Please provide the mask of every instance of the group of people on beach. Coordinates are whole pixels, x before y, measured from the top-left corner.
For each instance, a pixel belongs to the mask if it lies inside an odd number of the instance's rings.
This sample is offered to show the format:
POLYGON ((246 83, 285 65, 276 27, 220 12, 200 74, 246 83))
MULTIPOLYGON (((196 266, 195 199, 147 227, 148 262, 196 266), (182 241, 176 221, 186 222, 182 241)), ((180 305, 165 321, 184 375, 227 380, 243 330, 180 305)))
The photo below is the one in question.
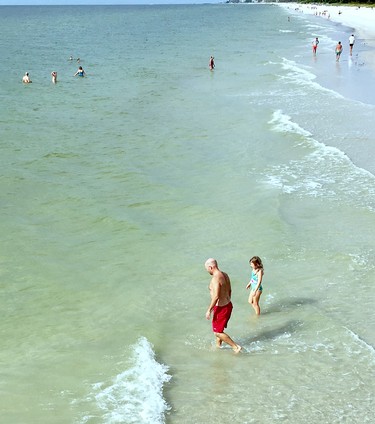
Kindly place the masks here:
MULTIPOLYGON (((82 67, 83 66, 79 66, 74 76, 78 76, 83 77, 87 74, 86 73, 82 67)), ((31 79, 30 78, 29 72, 26 72, 22 79, 22 83, 27 84, 32 83, 31 79)), ((57 83, 57 73, 56 71, 52 71, 51 74, 52 83, 55 84, 57 83)), ((72 55, 69 59, 69 60, 73 60, 72 55)), ((81 61, 80 60, 78 57, 77 62, 81 61)))
MULTIPOLYGON (((231 300, 231 283, 228 274, 219 269, 217 261, 213 258, 208 258, 205 263, 205 268, 212 277, 209 286, 211 301, 206 312, 206 319, 209 320, 213 312, 212 323, 212 327, 216 340, 216 346, 220 348, 223 342, 231 346, 235 353, 239 353, 243 347, 233 341, 229 335, 224 332, 230 319, 233 308, 231 300)), ((245 289, 250 289, 248 301, 255 310, 256 315, 260 315, 260 310, 259 301, 263 290, 262 283, 264 272, 262 260, 257 256, 253 256, 249 261, 252 271, 250 279, 245 289)))
MULTIPOLYGON (((340 59, 343 48, 341 41, 339 41, 336 46, 335 49, 336 59, 337 63, 340 59)), ((350 56, 352 56, 353 48, 355 41, 355 37, 353 33, 349 38, 349 52, 350 56)), ((312 42, 312 51, 315 56, 317 52, 317 48, 319 44, 319 39, 317 36, 312 42)))

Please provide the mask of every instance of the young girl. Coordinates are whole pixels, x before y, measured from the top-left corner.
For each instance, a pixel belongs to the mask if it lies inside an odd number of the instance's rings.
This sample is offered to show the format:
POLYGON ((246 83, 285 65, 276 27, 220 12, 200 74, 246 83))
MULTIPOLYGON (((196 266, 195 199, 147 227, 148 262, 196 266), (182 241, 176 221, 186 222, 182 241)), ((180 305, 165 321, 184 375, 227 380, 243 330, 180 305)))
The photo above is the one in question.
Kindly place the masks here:
POLYGON ((79 68, 78 69, 74 75, 74 76, 78 76, 77 75, 81 77, 84 77, 86 74, 82 67, 83 66, 79 66, 79 68))
POLYGON ((252 268, 252 272, 250 282, 247 284, 246 289, 252 288, 251 289, 248 301, 254 309, 257 315, 261 315, 260 314, 259 300, 263 290, 262 285, 262 281, 264 272, 263 265, 261 259, 257 256, 255 256, 250 259, 249 263, 252 268))

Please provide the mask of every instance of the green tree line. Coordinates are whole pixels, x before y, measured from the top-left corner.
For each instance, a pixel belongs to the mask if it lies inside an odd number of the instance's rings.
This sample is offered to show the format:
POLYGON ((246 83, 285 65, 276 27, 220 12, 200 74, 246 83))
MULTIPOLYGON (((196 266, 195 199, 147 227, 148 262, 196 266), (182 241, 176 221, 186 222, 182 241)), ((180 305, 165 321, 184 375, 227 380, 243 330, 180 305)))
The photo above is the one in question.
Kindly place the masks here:
MULTIPOLYGON (((355 0, 357 1, 349 0, 327 0, 321 1, 301 0, 280 0, 280 1, 285 3, 289 2, 305 4, 311 3, 312 4, 321 4, 342 5, 365 6, 371 6, 375 4, 375 0, 355 0)), ((250 3, 259 1, 261 0, 228 0, 225 2, 230 3, 250 3)), ((277 2, 277 0, 268 0, 268 2, 277 2)))
MULTIPOLYGON (((365 6, 370 5, 374 5, 375 1, 369 0, 355 0, 357 1, 343 0, 340 1, 336 0, 314 1, 303 0, 299 0, 298 3, 304 3, 304 4, 308 3, 321 4, 342 5, 348 5, 359 6, 363 5, 365 6)), ((283 2, 288 2, 288 0, 283 0, 283 2)))

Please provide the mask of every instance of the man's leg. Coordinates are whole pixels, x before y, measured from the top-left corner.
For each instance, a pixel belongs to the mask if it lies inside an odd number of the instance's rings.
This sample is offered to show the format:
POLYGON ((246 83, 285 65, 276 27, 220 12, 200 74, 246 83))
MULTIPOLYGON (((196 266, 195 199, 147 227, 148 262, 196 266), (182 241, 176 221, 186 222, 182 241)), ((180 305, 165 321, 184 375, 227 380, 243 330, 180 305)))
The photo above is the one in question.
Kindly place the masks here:
POLYGON ((222 341, 216 334, 215 332, 216 341, 216 345, 219 349, 222 345, 222 341))
POLYGON ((241 346, 237 345, 226 333, 222 332, 223 333, 215 333, 216 338, 220 340, 221 341, 220 346, 222 342, 224 342, 231 346, 235 353, 237 353, 242 349, 241 346))

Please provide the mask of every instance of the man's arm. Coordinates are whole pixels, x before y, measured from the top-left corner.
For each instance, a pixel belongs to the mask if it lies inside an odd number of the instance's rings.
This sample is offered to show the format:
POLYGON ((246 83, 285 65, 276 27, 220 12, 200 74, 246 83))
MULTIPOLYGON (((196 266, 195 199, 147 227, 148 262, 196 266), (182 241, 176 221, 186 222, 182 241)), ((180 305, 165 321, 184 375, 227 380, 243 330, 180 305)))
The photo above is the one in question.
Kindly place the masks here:
POLYGON ((211 301, 206 313, 206 318, 209 319, 210 319, 210 315, 214 307, 217 303, 219 299, 220 295, 220 285, 216 278, 213 278, 211 282, 211 288, 212 286, 211 293, 211 301))

